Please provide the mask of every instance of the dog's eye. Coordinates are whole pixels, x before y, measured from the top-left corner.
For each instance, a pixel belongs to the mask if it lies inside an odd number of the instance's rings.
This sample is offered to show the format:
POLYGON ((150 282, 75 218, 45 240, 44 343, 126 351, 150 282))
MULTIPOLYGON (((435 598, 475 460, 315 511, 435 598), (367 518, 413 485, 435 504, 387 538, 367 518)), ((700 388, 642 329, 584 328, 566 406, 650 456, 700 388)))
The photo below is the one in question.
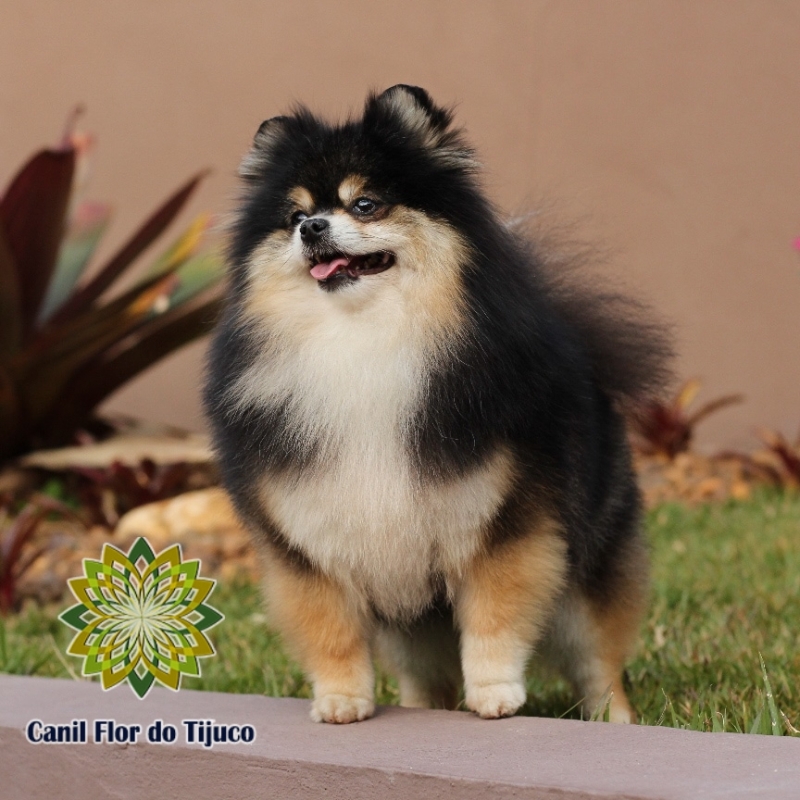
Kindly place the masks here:
POLYGON ((353 203, 352 210, 356 213, 362 215, 367 215, 372 213, 377 209, 377 204, 375 201, 365 197, 360 197, 353 203))
POLYGON ((298 210, 292 214, 290 220, 292 225, 295 226, 307 218, 308 216, 305 212, 298 210))

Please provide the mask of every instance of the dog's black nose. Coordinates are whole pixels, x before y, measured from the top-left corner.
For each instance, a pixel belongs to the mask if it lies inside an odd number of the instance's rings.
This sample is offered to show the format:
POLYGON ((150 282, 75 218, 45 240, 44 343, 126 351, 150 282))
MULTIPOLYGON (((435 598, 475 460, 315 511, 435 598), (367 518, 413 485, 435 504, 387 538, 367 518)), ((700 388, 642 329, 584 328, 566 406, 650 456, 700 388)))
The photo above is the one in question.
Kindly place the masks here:
POLYGON ((301 239, 307 243, 312 243, 317 241, 329 227, 329 222, 323 218, 311 218, 303 221, 299 228, 301 239))

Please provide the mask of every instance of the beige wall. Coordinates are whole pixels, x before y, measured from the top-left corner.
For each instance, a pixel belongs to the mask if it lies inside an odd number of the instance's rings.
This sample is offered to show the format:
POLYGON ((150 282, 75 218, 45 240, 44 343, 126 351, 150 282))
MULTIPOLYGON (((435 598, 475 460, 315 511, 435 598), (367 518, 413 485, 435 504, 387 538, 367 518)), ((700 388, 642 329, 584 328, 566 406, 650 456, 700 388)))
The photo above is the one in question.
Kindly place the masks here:
MULTIPOLYGON (((491 196, 510 213, 535 209, 544 197, 560 219, 580 219, 585 233, 614 251, 613 269, 675 322, 680 338, 680 374, 703 376, 706 396, 732 391, 746 392, 748 404, 723 413, 704 428, 704 445, 746 444, 756 423, 795 431, 800 419, 800 258, 790 246, 800 227, 800 3, 775 0, 629 0, 367 1, 149 0, 0 0, 0 182, 30 151, 56 135, 69 108, 78 100, 89 106, 86 126, 99 136, 93 195, 117 203, 116 241, 162 197, 201 165, 215 170, 192 207, 226 211, 234 186, 233 173, 259 122, 300 99, 321 112, 339 116, 359 106, 367 89, 402 82, 423 85, 440 101, 456 103, 487 168, 491 196)), ((197 387, 203 347, 192 346, 116 395, 109 407, 187 425, 200 425, 197 387)))

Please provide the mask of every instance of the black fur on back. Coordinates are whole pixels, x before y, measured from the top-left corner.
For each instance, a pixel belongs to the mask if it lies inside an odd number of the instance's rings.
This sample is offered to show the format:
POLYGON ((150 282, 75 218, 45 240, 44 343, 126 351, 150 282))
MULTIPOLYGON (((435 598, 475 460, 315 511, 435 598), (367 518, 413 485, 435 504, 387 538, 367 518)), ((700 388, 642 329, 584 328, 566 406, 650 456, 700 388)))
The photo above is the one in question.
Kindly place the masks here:
POLYGON ((337 185, 349 174, 365 175, 389 202, 402 204, 451 225, 470 246, 471 257, 461 268, 469 324, 452 357, 429 376, 426 398, 413 423, 408 447, 424 479, 436 481, 462 474, 501 446, 511 449, 521 466, 518 486, 498 515, 494 537, 515 536, 532 504, 544 504, 562 520, 576 577, 589 591, 602 593, 612 581, 620 556, 637 537, 640 508, 622 413, 625 408, 657 392, 667 377, 670 348, 662 328, 644 305, 587 284, 583 273, 551 268, 543 251, 511 231, 483 196, 471 151, 459 131, 451 129, 452 112, 436 107, 423 90, 399 87, 413 96, 423 125, 411 129, 385 100, 387 94, 369 97, 363 118, 335 126, 321 121, 305 109, 264 123, 245 177, 245 190, 234 226, 230 251, 231 285, 229 309, 212 345, 205 399, 225 481, 241 511, 256 524, 259 513, 252 499, 252 481, 267 468, 303 467, 310 454, 292 451, 282 408, 230 415, 224 392, 252 359, 253 338, 240 320, 239 306, 245 292, 244 263, 257 244, 286 221, 288 189, 300 185, 333 207, 337 185))

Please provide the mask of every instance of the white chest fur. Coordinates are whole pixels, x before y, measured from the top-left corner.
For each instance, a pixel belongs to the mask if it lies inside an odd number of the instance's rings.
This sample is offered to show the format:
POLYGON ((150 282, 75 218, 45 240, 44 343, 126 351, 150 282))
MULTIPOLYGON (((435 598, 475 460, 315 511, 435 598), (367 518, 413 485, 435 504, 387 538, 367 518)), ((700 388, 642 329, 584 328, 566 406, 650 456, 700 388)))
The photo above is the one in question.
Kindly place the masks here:
POLYGON ((498 453, 475 471, 449 483, 423 481, 407 455, 405 430, 423 395, 430 355, 426 355, 426 332, 398 323, 397 309, 376 309, 374 315, 340 318, 333 312, 305 327, 302 337, 276 347, 243 376, 233 390, 238 403, 264 405, 279 403, 288 408, 290 434, 297 444, 314 443, 325 467, 310 468, 298 474, 268 474, 263 477, 259 494, 264 508, 291 543, 301 549, 313 563, 388 615, 408 615, 420 610, 431 600, 433 573, 438 572, 452 583, 479 546, 485 526, 500 506, 511 479, 510 461, 506 453, 498 453))
POLYGON ((444 576, 450 589, 480 544, 483 529, 501 503, 508 475, 507 465, 501 456, 460 480, 440 486, 421 483, 396 445, 377 437, 370 443, 348 441, 329 468, 291 480, 274 476, 265 478, 262 495, 269 513, 287 535, 321 569, 361 595, 390 617, 418 612, 430 601, 434 588, 431 579, 436 571, 444 576))

